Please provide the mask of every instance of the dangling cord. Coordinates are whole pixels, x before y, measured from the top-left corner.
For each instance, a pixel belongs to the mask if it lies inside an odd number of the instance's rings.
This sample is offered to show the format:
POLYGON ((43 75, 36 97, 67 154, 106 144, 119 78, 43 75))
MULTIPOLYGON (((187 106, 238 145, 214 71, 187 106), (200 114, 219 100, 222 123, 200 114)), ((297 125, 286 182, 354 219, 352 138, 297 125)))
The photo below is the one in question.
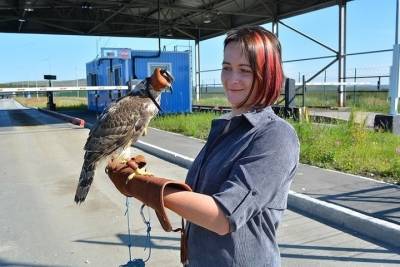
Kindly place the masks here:
POLYGON ((150 259, 151 253, 151 236, 150 231, 151 233, 151 227, 149 210, 147 207, 148 215, 149 220, 146 220, 143 210, 146 205, 144 203, 141 207, 140 212, 141 215, 144 223, 147 227, 146 231, 147 233, 146 241, 146 245, 144 249, 145 251, 148 247, 149 249, 148 257, 143 261, 146 262, 150 259))
POLYGON ((129 257, 129 261, 132 261, 131 248, 132 244, 132 240, 130 226, 130 221, 129 208, 130 202, 128 197, 126 197, 126 207, 125 216, 127 216, 128 231, 128 235, 129 241, 128 240, 129 257))

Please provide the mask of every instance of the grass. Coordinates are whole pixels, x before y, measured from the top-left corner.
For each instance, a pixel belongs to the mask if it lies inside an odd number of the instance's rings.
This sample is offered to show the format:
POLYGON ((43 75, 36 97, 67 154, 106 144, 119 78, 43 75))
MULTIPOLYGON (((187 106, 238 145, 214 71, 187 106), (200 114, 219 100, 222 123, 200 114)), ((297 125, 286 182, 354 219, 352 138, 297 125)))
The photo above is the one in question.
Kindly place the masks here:
POLYGON ((390 182, 400 184, 400 137, 390 133, 380 132, 366 129, 362 126, 351 121, 348 123, 342 123, 334 126, 328 125, 315 124, 304 122, 299 123, 292 122, 299 136, 301 147, 300 162, 324 168, 339 170, 344 172, 356 174, 384 180, 390 182))
POLYGON ((221 106, 230 106, 226 98, 223 94, 208 94, 206 97, 202 96, 201 97, 198 102, 195 98, 192 100, 193 105, 202 105, 221 106))
MULTIPOLYGON (((394 183, 400 184, 400 137, 389 133, 377 132, 365 129, 364 125, 356 124, 352 118, 348 123, 343 123, 332 126, 333 125, 316 124, 305 122, 291 122, 298 134, 301 145, 301 149, 300 162, 324 168, 333 169, 349 173, 358 174, 384 180, 394 183)), ((206 140, 213 119, 217 118, 221 114, 211 113, 194 113, 190 114, 159 116, 152 121, 150 126, 206 140)), ((67 97, 55 96, 55 100, 58 110, 73 109, 87 109, 86 102, 86 97, 67 97)), ((18 97, 15 99, 22 104, 28 106, 46 108, 47 97, 37 97, 28 98, 18 97)), ((210 97, 207 104, 214 103, 213 105, 225 105, 223 101, 222 104, 219 99, 210 97)), ((379 101, 375 99, 370 101, 379 101)))
MULTIPOLYGON (((361 175, 383 180, 394 183, 400 184, 400 137, 389 133, 377 132, 366 129, 361 125, 357 124, 352 119, 351 122, 334 125, 325 125, 302 122, 290 122, 297 131, 301 145, 300 162, 324 168, 337 170, 349 173, 361 175)), ((192 113, 194 114, 162 116, 156 118, 151 122, 151 126, 169 131, 180 133, 185 135, 192 136, 202 139, 206 139, 210 129, 211 121, 220 115, 213 113, 192 113)))
MULTIPOLYGON (((57 110, 62 110, 83 109, 87 109, 87 98, 85 97, 62 97, 54 96, 54 101, 56 105, 57 110)), ((37 96, 32 96, 31 98, 19 97, 15 97, 15 100, 22 104, 23 105, 30 107, 46 108, 47 102, 47 97, 43 96, 35 97, 37 96)))
POLYGON ((192 113, 190 114, 176 115, 158 116, 150 122, 150 126, 168 131, 179 133, 187 136, 191 136, 202 139, 207 139, 208 135, 210 129, 211 121, 221 115, 209 112, 208 112, 202 113, 192 113))
MULTIPOLYGON (((375 112, 388 113, 389 111, 388 92, 347 92, 346 97, 346 106, 350 107, 354 110, 360 111, 375 112)), ((337 92, 332 90, 326 92, 311 90, 306 92, 305 99, 305 106, 320 107, 333 107, 338 106, 337 101, 337 92)), ((194 96, 193 101, 194 106, 195 105, 229 106, 225 96, 222 92, 211 92, 206 93, 202 93, 198 102, 195 98, 195 93, 191 94, 194 96)), ((294 103, 298 106, 302 106, 302 96, 297 96, 294 103)), ((398 109, 400 111, 400 103, 398 109)), ((283 98, 283 95, 278 101, 283 98)))

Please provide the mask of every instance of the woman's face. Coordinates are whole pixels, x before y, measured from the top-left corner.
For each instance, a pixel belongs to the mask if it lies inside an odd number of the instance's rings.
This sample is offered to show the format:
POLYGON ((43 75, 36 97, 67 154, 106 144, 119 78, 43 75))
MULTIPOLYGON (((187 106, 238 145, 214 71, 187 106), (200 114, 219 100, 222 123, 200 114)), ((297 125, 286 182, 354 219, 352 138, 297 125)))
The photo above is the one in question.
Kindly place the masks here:
MULTIPOLYGON (((224 53, 224 57, 222 65, 221 80, 224 87, 225 93, 228 100, 234 110, 238 107, 238 105, 244 101, 250 92, 253 81, 253 72, 250 66, 249 59, 243 54, 238 42, 230 42, 225 48, 224 53)), ((245 109, 249 108, 247 103, 252 103, 254 96, 254 91, 253 94, 248 100, 243 107, 245 109)))

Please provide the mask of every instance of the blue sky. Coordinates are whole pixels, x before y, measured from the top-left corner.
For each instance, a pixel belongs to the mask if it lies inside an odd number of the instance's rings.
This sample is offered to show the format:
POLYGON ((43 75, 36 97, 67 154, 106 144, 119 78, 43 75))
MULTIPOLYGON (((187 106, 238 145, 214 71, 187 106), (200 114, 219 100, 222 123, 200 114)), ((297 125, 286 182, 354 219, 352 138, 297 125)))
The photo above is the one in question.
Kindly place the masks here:
MULTIPOLYGON (((55 74, 59 80, 65 80, 85 77, 85 63, 94 59, 98 53, 99 47, 124 47, 139 50, 158 50, 158 43, 157 39, 73 36, 18 34, 8 34, 0 33, 0 56, 1 60, 0 77, 0 82, 5 82, 27 80, 41 80, 44 74, 55 74)), ((385 49, 391 49, 393 45, 395 36, 395 10, 396 0, 355 0, 347 3, 347 53, 385 49)), ((283 22, 309 35, 336 50, 338 46, 338 7, 336 6, 283 20, 283 22)), ((325 49, 290 30, 280 24, 279 35, 283 49, 283 59, 288 60, 309 57, 332 55, 330 51, 325 49)), ((388 74, 392 58, 389 52, 371 55, 353 56, 347 58, 347 74, 352 76, 356 67, 358 75, 373 75, 388 74)), ((219 68, 222 60, 222 43, 224 36, 200 42, 201 48, 201 66, 202 70, 219 68)), ((287 76, 297 79, 299 73, 310 76, 332 60, 330 59, 318 60, 284 64, 285 72, 287 76)), ((172 50, 175 45, 182 46, 195 46, 193 41, 183 40, 163 39, 161 44, 166 46, 167 50, 172 50)), ((209 72, 202 75, 201 80, 205 83, 219 83, 219 72, 209 72)), ((336 81, 337 69, 336 64, 327 71, 328 80, 336 81)), ((265 24, 266 29, 270 29, 271 25, 265 24)), ((321 81, 323 76, 319 76, 316 81, 321 81)))

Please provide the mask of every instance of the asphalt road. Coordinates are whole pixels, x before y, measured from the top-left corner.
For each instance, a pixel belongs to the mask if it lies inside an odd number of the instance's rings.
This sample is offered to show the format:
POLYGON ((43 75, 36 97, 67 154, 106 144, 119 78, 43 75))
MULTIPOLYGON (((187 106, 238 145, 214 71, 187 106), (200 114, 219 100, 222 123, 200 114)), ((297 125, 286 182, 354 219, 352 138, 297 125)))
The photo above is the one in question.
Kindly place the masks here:
MULTIPOLYGON (((0 230, 0 266, 57 266, 118 266, 127 262, 129 258, 127 244, 129 243, 125 210, 125 198, 121 196, 103 173, 104 163, 99 166, 92 189, 85 203, 80 206, 75 205, 73 198, 82 160, 83 152, 82 148, 87 137, 88 130, 58 120, 32 109, 20 109, 8 100, 0 100, 0 230)), ((322 224, 293 212, 288 211, 279 230, 279 241, 284 266, 400 266, 400 256, 396 252, 322 224)), ((151 233, 152 255, 146 266, 179 266, 179 234, 163 232, 151 210, 152 229, 151 233)), ((133 255, 140 258, 144 257, 148 254, 143 249, 146 244, 146 229, 139 215, 139 205, 137 201, 133 201, 131 208, 132 229, 134 237, 133 255)), ((186 170, 146 154, 149 164, 149 170, 161 176, 180 179, 185 178, 186 170)), ((179 225, 179 218, 172 216, 175 225, 179 225)), ((142 153, 136 149, 131 153, 142 153)))

